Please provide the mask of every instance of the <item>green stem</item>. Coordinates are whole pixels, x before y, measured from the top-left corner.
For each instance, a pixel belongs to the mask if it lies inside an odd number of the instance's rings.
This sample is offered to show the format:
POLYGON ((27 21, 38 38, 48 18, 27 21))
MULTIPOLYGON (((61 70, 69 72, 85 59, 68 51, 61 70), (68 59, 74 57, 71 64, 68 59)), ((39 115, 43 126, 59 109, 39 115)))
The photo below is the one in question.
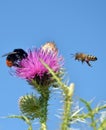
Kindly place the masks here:
POLYGON ((41 113, 40 117, 41 129, 42 130, 46 130, 47 128, 46 122, 47 120, 47 111, 49 96, 50 92, 48 88, 46 87, 45 86, 46 90, 45 88, 41 93, 41 95, 39 99, 40 100, 41 112, 39 113, 41 113))
POLYGON ((32 127, 32 125, 30 125, 28 129, 29 130, 33 130, 32 127))
POLYGON ((47 130, 46 122, 42 123, 41 122, 41 126, 40 130, 47 130))
POLYGON ((63 117, 63 121, 61 125, 61 130, 68 130, 68 126, 70 122, 70 115, 71 103, 72 97, 74 90, 74 84, 71 84, 69 88, 68 87, 66 92, 65 90, 65 95, 64 104, 64 108, 63 117))

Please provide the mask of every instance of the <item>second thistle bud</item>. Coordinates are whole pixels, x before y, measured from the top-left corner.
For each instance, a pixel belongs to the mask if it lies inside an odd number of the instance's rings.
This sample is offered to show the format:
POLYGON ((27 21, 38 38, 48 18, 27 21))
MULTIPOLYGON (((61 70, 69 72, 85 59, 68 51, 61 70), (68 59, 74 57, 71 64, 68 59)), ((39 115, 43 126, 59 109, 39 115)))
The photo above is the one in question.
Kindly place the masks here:
POLYGON ((26 95, 19 98, 19 104, 20 110, 22 113, 23 114, 29 118, 33 120, 35 118, 39 118, 40 115, 39 111, 40 109, 39 102, 38 98, 33 95, 34 94, 28 94, 30 95, 26 95))

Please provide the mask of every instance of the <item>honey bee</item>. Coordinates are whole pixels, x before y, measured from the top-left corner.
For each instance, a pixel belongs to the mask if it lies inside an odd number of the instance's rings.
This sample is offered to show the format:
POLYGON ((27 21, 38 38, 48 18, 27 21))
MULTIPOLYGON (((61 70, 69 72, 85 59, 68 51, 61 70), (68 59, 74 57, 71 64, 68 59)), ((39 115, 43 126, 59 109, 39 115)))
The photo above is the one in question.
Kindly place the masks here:
POLYGON ((56 52, 57 54, 58 50, 55 43, 53 42, 46 42, 42 47, 43 50, 49 52, 53 52, 51 53, 56 52))
POLYGON ((97 56, 96 58, 95 56, 82 53, 76 53, 74 56, 76 61, 77 60, 83 62, 81 63, 85 62, 89 65, 87 66, 91 66, 90 61, 96 61, 97 60, 97 56))

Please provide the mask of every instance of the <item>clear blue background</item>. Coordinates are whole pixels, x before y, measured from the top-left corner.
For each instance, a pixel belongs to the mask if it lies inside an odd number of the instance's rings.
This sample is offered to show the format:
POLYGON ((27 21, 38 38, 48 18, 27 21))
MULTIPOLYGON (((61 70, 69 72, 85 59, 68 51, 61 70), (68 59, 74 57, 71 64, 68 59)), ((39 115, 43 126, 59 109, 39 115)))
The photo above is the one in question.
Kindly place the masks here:
MULTIPOLYGON (((65 67, 67 72, 67 76, 70 81, 75 83, 75 97, 81 97, 87 100, 90 100, 95 97, 94 106, 100 102, 106 100, 106 1, 104 0, 58 0, 38 0, 20 0, 16 1, 12 0, 1 0, 0 3, 0 55, 2 56, 3 54, 11 51, 15 48, 20 48, 27 49, 35 46, 39 47, 43 44, 48 41, 55 41, 59 50, 61 55, 65 58, 65 67), (70 54, 77 52, 82 52, 96 56, 97 56, 98 60, 91 63, 93 67, 89 67, 86 63, 83 64, 79 62, 74 60, 70 54)), ((33 92, 33 89, 28 85, 26 81, 12 76, 9 73, 10 69, 5 65, 5 58, 0 58, 0 79, 1 83, 0 88, 0 117, 13 114, 19 114, 18 99, 20 96, 33 92)), ((59 119, 55 116, 55 112, 58 116, 58 112, 57 108, 62 108, 62 106, 58 106, 58 97, 55 97, 55 94, 52 94, 50 103, 51 105, 49 113, 48 126, 49 130, 58 130, 60 125, 59 124, 59 119)), ((0 118, 0 130, 27 130, 27 125, 20 120, 16 119, 8 119, 0 118)), ((34 127, 36 130, 38 125, 34 124, 34 127)))

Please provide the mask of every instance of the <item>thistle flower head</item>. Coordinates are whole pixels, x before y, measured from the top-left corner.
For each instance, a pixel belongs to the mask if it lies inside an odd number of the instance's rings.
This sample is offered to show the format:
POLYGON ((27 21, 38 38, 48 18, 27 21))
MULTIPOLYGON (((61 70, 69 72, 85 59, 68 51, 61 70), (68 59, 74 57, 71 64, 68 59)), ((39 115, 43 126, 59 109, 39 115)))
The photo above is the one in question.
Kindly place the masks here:
POLYGON ((15 69, 15 74, 19 77, 26 79, 27 81, 31 81, 33 79, 37 81, 38 83, 40 80, 40 84, 41 84, 48 81, 50 82, 50 79, 51 75, 49 73, 48 69, 44 67, 44 66, 40 61, 40 59, 46 63, 54 72, 59 73, 62 67, 62 63, 63 59, 62 57, 58 56, 58 51, 54 43, 46 43, 46 44, 41 47, 42 48, 36 49, 38 48, 30 49, 29 49, 27 53, 28 55, 25 59, 21 60, 19 64, 20 67, 14 67, 15 69), (48 47, 46 46, 49 45, 48 47))

